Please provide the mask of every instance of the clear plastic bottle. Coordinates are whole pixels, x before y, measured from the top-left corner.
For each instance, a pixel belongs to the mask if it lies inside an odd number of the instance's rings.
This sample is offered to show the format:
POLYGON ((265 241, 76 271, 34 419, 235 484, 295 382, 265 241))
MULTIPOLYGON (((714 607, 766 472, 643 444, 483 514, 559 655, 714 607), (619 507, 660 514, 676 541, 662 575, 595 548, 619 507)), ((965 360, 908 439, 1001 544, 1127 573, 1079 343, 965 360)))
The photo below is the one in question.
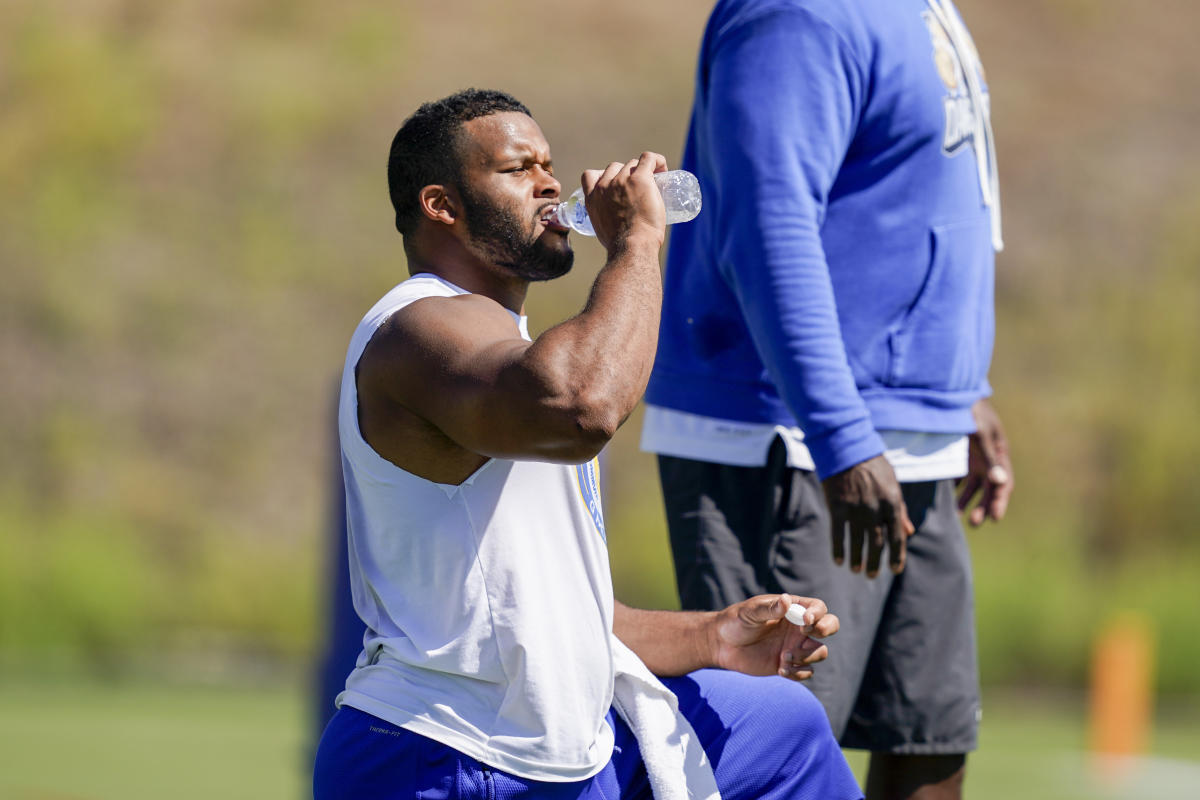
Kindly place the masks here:
MULTIPOLYGON (((654 179, 662 194, 666 211, 666 224, 690 221, 700 212, 702 205, 701 190, 696 176, 686 170, 673 170, 655 174, 654 179)), ((579 188, 565 201, 558 205, 555 219, 564 226, 583 235, 594 236, 595 232, 587 213, 583 190, 579 188)))

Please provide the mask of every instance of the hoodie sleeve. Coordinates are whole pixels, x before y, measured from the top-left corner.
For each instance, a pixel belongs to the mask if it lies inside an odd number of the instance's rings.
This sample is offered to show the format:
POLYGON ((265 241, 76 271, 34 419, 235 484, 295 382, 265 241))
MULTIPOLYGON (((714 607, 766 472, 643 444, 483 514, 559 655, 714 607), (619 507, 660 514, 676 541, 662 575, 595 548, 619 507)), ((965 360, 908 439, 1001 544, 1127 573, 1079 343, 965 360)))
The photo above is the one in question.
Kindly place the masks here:
POLYGON ((799 422, 822 479, 882 453, 884 448, 855 385, 842 341, 829 272, 820 236, 829 192, 851 142, 865 91, 862 69, 847 42, 829 24, 800 9, 788 7, 731 26, 715 39, 708 66, 708 114, 705 123, 719 202, 718 266, 737 298, 757 350, 780 394, 799 422))

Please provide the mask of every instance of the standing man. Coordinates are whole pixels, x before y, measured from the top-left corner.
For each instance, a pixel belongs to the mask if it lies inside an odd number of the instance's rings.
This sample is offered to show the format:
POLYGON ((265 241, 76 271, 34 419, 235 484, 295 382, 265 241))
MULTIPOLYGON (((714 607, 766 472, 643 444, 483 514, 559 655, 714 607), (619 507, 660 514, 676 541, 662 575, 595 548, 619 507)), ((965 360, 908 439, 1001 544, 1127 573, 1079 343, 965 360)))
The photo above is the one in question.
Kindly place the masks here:
POLYGON ((583 173, 588 209, 607 258, 582 312, 531 341, 522 312, 528 285, 566 274, 574 260, 565 229, 553 221, 560 194, 547 142, 525 106, 501 92, 469 90, 421 107, 395 135, 388 165, 390 190, 412 277, 392 289, 365 316, 351 339, 341 385, 339 420, 353 603, 365 626, 364 646, 318 749, 314 777, 315 798, 587 799, 615 798, 787 800, 861 798, 818 702, 798 684, 828 652, 818 639, 836 632, 837 621, 820 600, 780 594, 750 598, 713 613, 647 612, 614 602, 595 458, 641 397, 653 360, 661 297, 658 260, 666 214, 651 175, 667 166, 655 153, 583 173))
POLYGON ((1001 245, 999 196, 987 87, 973 42, 950 0, 720 0, 712 13, 702 43, 683 167, 697 173, 704 191, 705 215, 673 233, 667 266, 662 331, 648 393, 643 448, 658 454, 680 595, 684 608, 715 608, 767 591, 821 595, 845 622, 840 644, 812 681, 844 746, 871 750, 868 798, 959 798, 967 752, 975 748, 979 702, 969 554, 956 511, 968 507, 971 524, 1003 517, 1013 483, 1007 448, 986 379, 993 341, 993 259, 1001 245))

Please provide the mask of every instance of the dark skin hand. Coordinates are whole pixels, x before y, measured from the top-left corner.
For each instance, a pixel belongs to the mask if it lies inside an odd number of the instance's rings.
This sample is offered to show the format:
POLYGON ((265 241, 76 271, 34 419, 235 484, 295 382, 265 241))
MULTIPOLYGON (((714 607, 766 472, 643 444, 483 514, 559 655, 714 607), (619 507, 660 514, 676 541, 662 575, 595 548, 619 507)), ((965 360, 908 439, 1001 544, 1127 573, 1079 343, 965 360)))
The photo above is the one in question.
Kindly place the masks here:
POLYGON ((978 401, 971 409, 977 425, 977 432, 969 436, 969 460, 968 473, 959 483, 958 511, 967 511, 967 521, 973 527, 980 527, 988 518, 999 522, 1004 516, 1014 487, 1013 474, 1007 439, 998 415, 987 399, 978 401))
POLYGON ((777 675, 801 682, 812 676, 814 665, 828 658, 828 647, 821 641, 838 631, 839 621, 820 599, 783 594, 755 596, 715 612, 650 611, 632 608, 616 602, 613 630, 622 641, 639 655, 654 674, 662 676, 682 675, 701 668, 720 668, 752 675, 777 675), (803 626, 786 619, 788 608, 797 602, 805 608, 803 626))
POLYGON ((840 566, 845 560, 848 539, 850 570, 857 573, 865 567, 867 576, 873 578, 878 574, 883 551, 887 547, 890 571, 898 574, 903 570, 906 556, 906 541, 915 529, 908 516, 900 486, 890 465, 882 454, 825 479, 823 487, 831 518, 833 560, 840 566))
POLYGON ((818 599, 788 595, 774 599, 768 595, 748 599, 718 612, 714 635, 715 664, 722 668, 754 675, 776 674, 792 680, 805 681, 813 675, 813 665, 828 658, 828 647, 819 640, 831 636, 838 630, 839 622, 836 616, 829 613, 824 602, 818 599), (783 618, 790 604, 784 601, 797 600, 807 609, 803 625, 796 625, 783 618))

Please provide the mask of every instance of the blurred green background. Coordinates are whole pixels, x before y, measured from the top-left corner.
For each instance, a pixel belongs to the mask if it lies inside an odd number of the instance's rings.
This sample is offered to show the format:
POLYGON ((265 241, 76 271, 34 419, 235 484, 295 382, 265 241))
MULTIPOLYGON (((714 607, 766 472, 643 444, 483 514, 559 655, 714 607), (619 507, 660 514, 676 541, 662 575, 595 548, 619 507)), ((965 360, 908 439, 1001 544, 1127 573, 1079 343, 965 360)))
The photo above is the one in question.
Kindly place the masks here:
MULTIPOLYGON (((181 779, 203 796, 296 797, 303 791, 309 740, 306 686, 320 643, 326 574, 332 391, 349 336, 362 313, 407 272, 386 195, 386 149, 397 126, 419 103, 471 85, 506 89, 528 104, 549 138, 566 192, 583 169, 653 148, 679 159, 706 2, 618 0, 555 6, 448 0, 438 3, 320 3, 315 0, 8 0, 0 5, 0 583, 0 798, 179 797, 181 779)), ((1008 246, 997 267, 998 339, 991 381, 1013 445, 1017 490, 1008 520, 973 533, 986 715, 968 789, 974 797, 1117 797, 1121 781, 1069 793, 1085 773, 1086 688, 1094 639, 1131 611, 1153 640, 1158 724, 1151 742, 1159 783, 1196 786, 1200 720, 1200 403, 1200 50, 1192 41, 1200 10, 1192 0, 960 1, 988 69, 999 148, 1008 246)), ((638 452, 639 411, 608 449, 606 503, 618 596, 631 604, 676 606, 653 458, 638 452)), ((529 308, 535 333, 578 311, 603 253, 585 240, 573 276, 532 290, 529 308)))

